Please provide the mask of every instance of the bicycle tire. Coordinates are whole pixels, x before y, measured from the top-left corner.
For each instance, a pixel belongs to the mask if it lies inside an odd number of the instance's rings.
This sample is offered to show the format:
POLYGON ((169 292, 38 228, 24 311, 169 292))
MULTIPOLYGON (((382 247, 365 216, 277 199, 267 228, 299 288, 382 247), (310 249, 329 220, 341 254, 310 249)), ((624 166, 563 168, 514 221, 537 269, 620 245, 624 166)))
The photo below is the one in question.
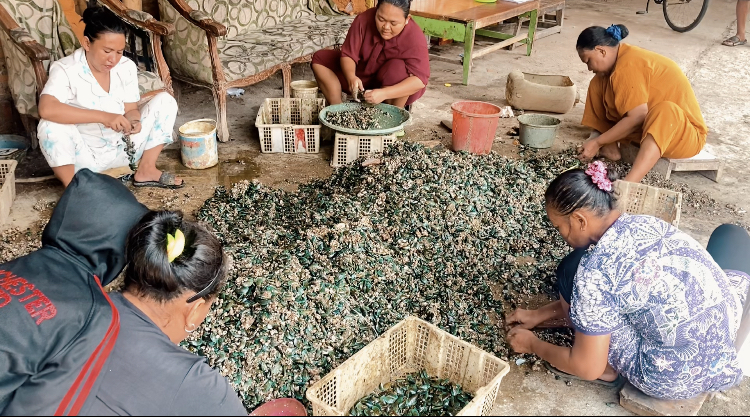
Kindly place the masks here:
POLYGON ((683 27, 676 25, 669 17, 668 11, 668 6, 669 0, 664 0, 662 3, 663 9, 663 13, 666 21, 669 27, 673 30, 680 33, 684 33, 693 30, 701 22, 705 15, 707 11, 710 0, 703 0, 703 5, 699 14, 694 22, 687 26, 683 27))

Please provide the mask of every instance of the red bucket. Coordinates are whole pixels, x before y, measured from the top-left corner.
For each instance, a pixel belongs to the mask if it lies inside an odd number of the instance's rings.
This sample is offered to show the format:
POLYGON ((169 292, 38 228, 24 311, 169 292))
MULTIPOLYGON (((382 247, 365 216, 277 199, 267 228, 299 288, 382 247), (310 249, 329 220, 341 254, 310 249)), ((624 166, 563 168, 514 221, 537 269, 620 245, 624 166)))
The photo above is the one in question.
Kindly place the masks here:
POLYGON ((491 150, 501 113, 501 108, 490 103, 473 101, 463 101, 454 103, 451 107, 453 111, 452 141, 453 151, 467 151, 476 154, 488 154, 491 150))

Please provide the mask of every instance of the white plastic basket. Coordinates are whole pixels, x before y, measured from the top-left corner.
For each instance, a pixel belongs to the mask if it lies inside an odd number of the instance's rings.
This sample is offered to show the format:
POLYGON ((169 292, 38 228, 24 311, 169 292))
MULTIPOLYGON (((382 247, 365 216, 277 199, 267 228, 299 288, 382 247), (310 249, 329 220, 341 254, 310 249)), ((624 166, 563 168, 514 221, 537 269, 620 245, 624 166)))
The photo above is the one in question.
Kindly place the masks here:
POLYGON ((15 198, 16 193, 15 188, 15 169, 17 165, 17 161, 13 160, 0 160, 0 224, 4 224, 9 216, 11 207, 15 198))
POLYGON ((397 139, 396 134, 381 136, 363 136, 349 135, 336 132, 335 137, 333 156, 331 162, 331 167, 338 167, 346 165, 361 157, 384 151, 386 147, 394 143, 397 139))
POLYGON ((321 125, 319 121, 319 113, 325 105, 325 99, 273 98, 267 98, 259 110, 256 120, 256 127, 258 128, 261 148, 262 153, 319 153, 319 147, 321 125))
POLYGON ((345 416, 360 399, 376 390, 380 384, 387 384, 408 374, 425 370, 429 376, 449 380, 474 396, 473 400, 456 415, 461 416, 488 416, 495 405, 501 381, 510 369, 508 363, 416 317, 408 317, 366 346, 307 390, 306 395, 313 407, 313 414, 317 416, 345 416))

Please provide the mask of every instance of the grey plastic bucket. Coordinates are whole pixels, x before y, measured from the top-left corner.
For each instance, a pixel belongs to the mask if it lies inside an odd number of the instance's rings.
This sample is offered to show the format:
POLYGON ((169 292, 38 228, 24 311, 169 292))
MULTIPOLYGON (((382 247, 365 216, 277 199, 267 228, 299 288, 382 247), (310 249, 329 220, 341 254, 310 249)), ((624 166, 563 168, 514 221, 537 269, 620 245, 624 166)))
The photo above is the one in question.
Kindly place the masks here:
POLYGON ((519 126, 519 139, 520 143, 526 146, 543 149, 549 148, 553 145, 556 135, 557 128, 561 124, 560 120, 554 117, 538 114, 526 114, 518 116, 519 126))

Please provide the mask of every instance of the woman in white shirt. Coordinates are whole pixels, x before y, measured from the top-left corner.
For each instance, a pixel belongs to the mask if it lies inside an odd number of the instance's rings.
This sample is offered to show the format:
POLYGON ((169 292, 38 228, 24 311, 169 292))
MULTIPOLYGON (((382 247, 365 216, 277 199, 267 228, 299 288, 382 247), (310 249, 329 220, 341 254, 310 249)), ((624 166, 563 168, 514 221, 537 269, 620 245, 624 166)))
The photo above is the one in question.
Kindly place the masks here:
POLYGON ((76 172, 84 167, 96 172, 125 166, 137 161, 138 168, 132 181, 136 187, 182 188, 183 181, 156 168, 156 161, 164 146, 172 142, 172 134, 177 112, 177 102, 166 91, 156 95, 146 105, 138 106, 140 98, 136 63, 122 56, 126 46, 126 25, 113 13, 104 7, 93 7, 85 10, 82 17, 85 24, 83 47, 71 55, 53 63, 39 102, 39 114, 42 119, 38 128, 38 136, 43 154, 57 177, 67 187, 76 172), (132 157, 128 155, 125 138, 132 142, 132 157))

